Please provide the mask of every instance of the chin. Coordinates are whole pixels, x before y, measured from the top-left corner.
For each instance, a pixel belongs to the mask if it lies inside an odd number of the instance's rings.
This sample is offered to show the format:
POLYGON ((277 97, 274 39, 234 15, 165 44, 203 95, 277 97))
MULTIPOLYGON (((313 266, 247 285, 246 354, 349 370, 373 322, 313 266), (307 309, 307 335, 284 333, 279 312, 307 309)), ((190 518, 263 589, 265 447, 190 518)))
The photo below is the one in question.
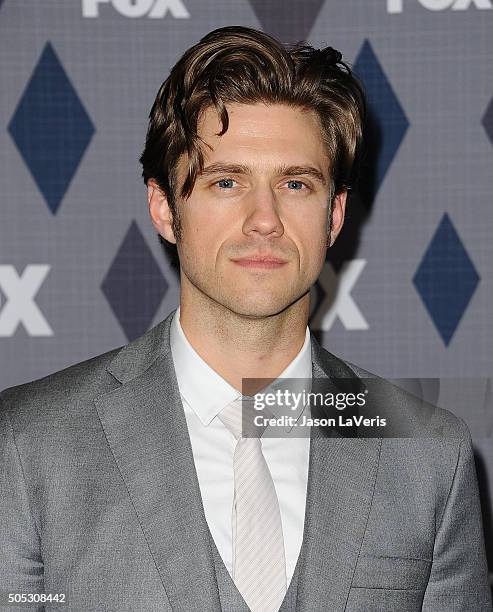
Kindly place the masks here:
POLYGON ((278 315, 291 305, 295 300, 279 299, 279 297, 274 297, 270 298, 265 296, 261 296, 256 299, 251 295, 249 299, 239 298, 233 301, 227 300, 222 303, 233 312, 241 316, 256 318, 260 318, 278 315))

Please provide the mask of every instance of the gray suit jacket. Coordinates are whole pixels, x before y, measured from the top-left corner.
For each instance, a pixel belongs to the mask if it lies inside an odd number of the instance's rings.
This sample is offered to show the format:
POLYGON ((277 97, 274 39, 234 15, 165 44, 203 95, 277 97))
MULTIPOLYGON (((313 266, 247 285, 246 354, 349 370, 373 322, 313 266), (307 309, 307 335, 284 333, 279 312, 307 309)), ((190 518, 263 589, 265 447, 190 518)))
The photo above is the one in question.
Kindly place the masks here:
MULTIPOLYGON (((248 610, 226 571, 207 527, 186 423, 169 346, 170 314, 164 321, 130 344, 36 381, 6 390, 0 395, 0 591, 14 593, 65 593, 69 603, 59 610, 90 611, 239 612, 248 610)), ((477 486, 469 433, 464 423, 446 411, 436 410, 431 438, 402 440, 326 438, 317 427, 312 429, 304 535, 295 575, 281 610, 285 612, 412 612, 475 612, 491 610, 477 486)), ((329 354, 312 339, 313 377, 344 377, 367 374, 329 354)), ((389 384, 390 403, 404 411, 410 396, 389 384)), ((54 603, 45 605, 47 611, 58 608, 54 603)))

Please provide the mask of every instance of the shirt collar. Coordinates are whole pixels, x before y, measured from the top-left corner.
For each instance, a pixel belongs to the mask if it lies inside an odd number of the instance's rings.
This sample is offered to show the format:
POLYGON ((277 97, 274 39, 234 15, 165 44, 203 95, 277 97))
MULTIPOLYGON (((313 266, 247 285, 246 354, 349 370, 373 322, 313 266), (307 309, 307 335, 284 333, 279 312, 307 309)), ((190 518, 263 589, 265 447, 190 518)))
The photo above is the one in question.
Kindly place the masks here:
MULTIPOLYGON (((170 344, 179 390, 183 397, 204 425, 208 426, 215 416, 226 406, 234 400, 242 397, 241 393, 226 381, 204 361, 191 345, 184 333, 180 323, 180 307, 178 307, 174 314, 170 329, 170 344)), ((304 343, 300 351, 277 378, 294 378, 311 379, 312 371, 310 332, 307 325, 304 343)))

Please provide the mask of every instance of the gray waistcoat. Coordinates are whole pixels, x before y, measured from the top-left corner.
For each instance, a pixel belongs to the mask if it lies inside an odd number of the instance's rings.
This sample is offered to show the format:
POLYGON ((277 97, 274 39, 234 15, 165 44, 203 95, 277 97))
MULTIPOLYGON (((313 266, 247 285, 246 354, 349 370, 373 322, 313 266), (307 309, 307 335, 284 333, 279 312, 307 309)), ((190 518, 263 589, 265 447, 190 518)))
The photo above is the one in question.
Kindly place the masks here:
MULTIPOLYGON (((211 538, 215 569, 222 612, 248 612, 250 610, 235 585, 217 549, 212 537, 211 538)), ((296 612, 297 589, 299 569, 299 559, 298 559, 293 576, 282 604, 278 612, 296 612)))

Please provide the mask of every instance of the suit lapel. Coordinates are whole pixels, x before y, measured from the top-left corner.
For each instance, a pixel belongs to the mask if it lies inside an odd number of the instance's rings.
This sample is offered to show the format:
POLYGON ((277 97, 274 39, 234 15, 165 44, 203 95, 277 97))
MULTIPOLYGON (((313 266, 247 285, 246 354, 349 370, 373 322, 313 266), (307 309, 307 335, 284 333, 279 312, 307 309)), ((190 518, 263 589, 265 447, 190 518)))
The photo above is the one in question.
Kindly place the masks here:
MULTIPOLYGON (((370 511, 378 465, 381 439, 347 439, 336 435, 328 439, 319 428, 314 427, 311 432, 309 469, 303 544, 300 556, 300 574, 298 588, 297 610, 305 612, 331 611, 338 612, 345 609, 351 583, 370 511)), ((350 378, 356 376, 345 363, 321 348, 312 335, 313 378, 325 377, 350 378)))
POLYGON ((194 610, 215 612, 220 609, 220 605, 209 532, 205 517, 187 426, 176 379, 169 343, 169 327, 173 312, 167 319, 118 353, 109 370, 123 385, 97 399, 96 405, 103 428, 137 514, 151 553, 173 610, 187 612, 194 610))

